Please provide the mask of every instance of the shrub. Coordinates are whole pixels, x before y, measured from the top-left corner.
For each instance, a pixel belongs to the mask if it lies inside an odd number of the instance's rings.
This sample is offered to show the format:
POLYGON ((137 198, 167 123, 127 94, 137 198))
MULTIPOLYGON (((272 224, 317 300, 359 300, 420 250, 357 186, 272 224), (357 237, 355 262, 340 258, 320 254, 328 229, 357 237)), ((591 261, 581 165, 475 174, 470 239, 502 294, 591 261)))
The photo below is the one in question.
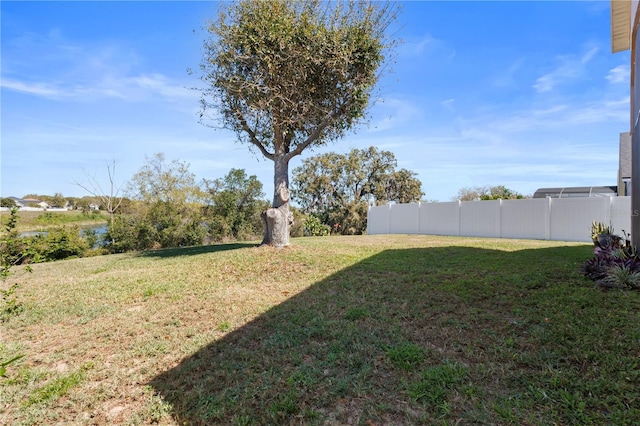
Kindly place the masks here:
POLYGON ((594 244, 594 256, 581 265, 580 270, 585 276, 596 282, 597 286, 607 288, 640 289, 640 258, 635 247, 631 243, 627 233, 624 239, 616 235, 610 234, 611 229, 594 221, 592 228, 592 237, 594 244))
POLYGON ((94 228, 87 228, 89 229, 84 229, 81 234, 82 236, 86 241, 89 248, 96 248, 101 245, 101 237, 98 233, 94 228))
POLYGON ((115 216, 104 237, 105 248, 113 253, 147 250, 153 248, 165 248, 198 245, 203 244, 208 229, 202 222, 201 217, 197 209, 188 209, 174 203, 166 202, 157 202, 150 205, 148 209, 128 214, 120 214, 115 216))
POLYGON ((632 269, 634 266, 628 263, 622 264, 615 264, 608 269, 604 277, 597 281, 597 285, 604 287, 627 289, 640 289, 640 271, 632 269))
POLYGON ((331 234, 331 229, 328 225, 321 223, 320 219, 315 216, 310 215, 306 218, 304 226, 304 236, 327 236, 331 234))
POLYGON ((301 237, 305 236, 305 223, 309 216, 304 213, 299 209, 295 207, 291 206, 291 212, 293 215, 294 224, 290 228, 290 236, 294 238, 297 237, 301 237))
POLYGON ((146 222, 155 228, 155 241, 160 247, 165 248, 186 246, 201 245, 206 234, 206 230, 201 224, 200 217, 196 209, 191 209, 172 202, 158 201, 152 205, 147 214, 146 222))
POLYGON ((136 251, 149 249, 153 246, 155 239, 155 231, 151 225, 135 214, 121 215, 114 216, 114 221, 110 224, 107 232, 104 237, 105 246, 111 253, 120 253, 130 251, 136 251))
POLYGON ((615 245, 619 245, 622 240, 619 236, 614 234, 613 228, 604 224, 600 222, 595 221, 592 223, 591 236, 592 240, 595 246, 600 247, 605 247, 615 245))
MULTIPOLYGON (((19 283, 15 282, 7 286, 6 284, 11 274, 11 270, 14 266, 23 264, 25 247, 24 242, 19 236, 16 230, 17 220, 17 208, 13 207, 11 212, 0 241, 0 295, 1 299, 0 304, 0 322, 6 321, 9 317, 20 313, 23 309, 22 305, 18 302, 15 294, 19 287, 19 283)), ((31 273, 31 270, 27 265, 26 270, 31 273)))
POLYGON ((26 252, 28 261, 33 263, 60 260, 72 257, 81 257, 91 248, 86 238, 82 237, 80 228, 76 225, 73 226, 52 228, 48 230, 46 234, 40 234, 27 239, 28 245, 26 252))

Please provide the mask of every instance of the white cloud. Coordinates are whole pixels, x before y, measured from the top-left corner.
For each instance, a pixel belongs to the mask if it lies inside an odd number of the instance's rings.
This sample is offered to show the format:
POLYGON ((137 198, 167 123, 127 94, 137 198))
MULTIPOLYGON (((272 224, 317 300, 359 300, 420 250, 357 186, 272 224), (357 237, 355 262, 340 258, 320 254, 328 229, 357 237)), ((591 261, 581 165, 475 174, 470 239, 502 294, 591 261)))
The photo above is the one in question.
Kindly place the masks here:
POLYGON ((109 76, 105 76, 92 82, 82 82, 78 84, 68 81, 60 81, 54 78, 51 82, 35 81, 22 81, 10 78, 3 78, 0 85, 4 89, 25 94, 57 100, 90 101, 106 98, 115 98, 133 102, 146 100, 153 97, 162 97, 170 101, 177 101, 185 99, 192 100, 197 98, 199 94, 160 74, 142 74, 140 75, 118 78, 109 76))
POLYGON ((592 58, 598 53, 599 49, 598 47, 594 46, 592 46, 585 53, 581 56, 580 61, 581 64, 586 64, 591 61, 592 58))
POLYGON ((421 117, 421 110, 410 101, 394 98, 387 98, 377 105, 378 116, 370 126, 373 131, 381 131, 391 129, 421 117))
POLYGON ((549 91, 555 86, 557 77, 552 74, 546 74, 546 75, 539 77, 533 87, 540 93, 549 91))
POLYGON ((499 119, 493 118, 487 120, 487 127, 495 131, 508 132, 522 132, 564 128, 574 125, 580 125, 617 122, 622 125, 629 121, 629 96, 614 100, 596 100, 580 104, 569 105, 565 103, 542 109, 525 109, 501 116, 499 119))
POLYGON ((450 111, 454 111, 455 109, 455 104, 454 106, 455 101, 456 100, 452 98, 441 101, 440 103, 446 110, 450 111))
POLYGON ((174 79, 160 73, 143 72, 140 67, 144 60, 129 46, 120 42, 87 42, 66 39, 60 30, 53 30, 45 34, 28 34, 8 40, 3 47, 3 65, 0 85, 4 89, 29 95, 58 100, 90 101, 108 98, 114 98, 130 101, 140 101, 156 97, 162 97, 164 101, 177 101, 187 99, 191 102, 197 98, 197 94, 184 86, 192 84, 174 79))
POLYGON ((425 52, 425 50, 432 49, 441 44, 441 41, 429 34, 425 34, 421 39, 407 41, 406 43, 401 44, 401 49, 402 53, 410 55, 419 55, 425 52))
POLYGON ((545 74, 538 78, 533 86, 538 93, 543 93, 548 92, 567 81, 584 78, 586 66, 594 57, 599 51, 599 47, 591 46, 581 55, 562 55, 557 58, 558 65, 555 69, 545 74))
POLYGON ((456 56, 456 51, 452 46, 443 40, 435 37, 430 34, 426 34, 420 38, 410 38, 399 44, 397 51, 400 55, 409 58, 429 55, 430 57, 437 56, 447 60, 449 60, 456 56))
POLYGON ((47 83, 34 83, 14 80, 12 79, 4 78, 0 80, 0 87, 9 90, 44 97, 56 97, 61 95, 59 89, 47 83))
POLYGON ((606 78, 609 82, 613 84, 622 83, 628 83, 630 76, 630 69, 628 65, 620 65, 611 69, 607 75, 606 78))

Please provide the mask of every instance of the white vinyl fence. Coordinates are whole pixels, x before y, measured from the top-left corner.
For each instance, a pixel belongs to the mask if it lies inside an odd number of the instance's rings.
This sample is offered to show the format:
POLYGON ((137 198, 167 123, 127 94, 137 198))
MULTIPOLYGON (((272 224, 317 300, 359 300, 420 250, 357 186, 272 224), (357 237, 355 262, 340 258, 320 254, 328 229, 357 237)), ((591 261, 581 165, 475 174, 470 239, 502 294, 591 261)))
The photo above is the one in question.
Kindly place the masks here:
POLYGON ((534 199, 428 203, 394 204, 372 207, 368 211, 367 234, 421 234, 552 240, 569 241, 590 241, 591 225, 594 220, 612 226, 616 234, 622 235, 622 231, 630 232, 631 216, 631 197, 587 197, 534 199))

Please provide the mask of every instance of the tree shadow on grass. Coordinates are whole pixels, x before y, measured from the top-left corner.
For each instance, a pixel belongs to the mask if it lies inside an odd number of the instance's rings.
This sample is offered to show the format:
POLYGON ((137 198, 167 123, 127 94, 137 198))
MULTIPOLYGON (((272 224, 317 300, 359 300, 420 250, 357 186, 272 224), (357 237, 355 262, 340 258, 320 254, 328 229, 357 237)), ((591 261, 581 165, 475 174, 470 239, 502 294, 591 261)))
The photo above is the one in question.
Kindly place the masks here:
POLYGON ((197 246, 151 250, 140 253, 140 257, 153 257, 164 258, 175 257, 190 256, 211 253, 233 250, 251 247, 257 247, 258 243, 227 243, 225 244, 216 244, 197 246))
MULTIPOLYGON (((483 405, 476 394, 456 390, 436 404, 426 403, 412 392, 412 387, 429 367, 453 362, 461 366, 501 363, 500 356, 486 352, 491 345, 501 341, 503 334, 513 335, 514 312, 521 311, 531 295, 559 285, 572 286, 584 285, 577 271, 578 265, 590 255, 590 248, 583 245, 511 252, 465 247, 428 248, 387 251, 366 259, 317 283, 236 330, 211 343, 173 368, 157 376, 149 383, 171 408, 171 413, 178 424, 425 424, 431 421, 453 421, 483 405), (448 411, 440 406, 449 402, 448 411)), ((496 424, 491 404, 487 402, 484 413, 476 414, 476 421, 496 424)), ((467 380, 466 389, 475 389, 467 380)), ((525 324, 528 318, 519 318, 525 324)))

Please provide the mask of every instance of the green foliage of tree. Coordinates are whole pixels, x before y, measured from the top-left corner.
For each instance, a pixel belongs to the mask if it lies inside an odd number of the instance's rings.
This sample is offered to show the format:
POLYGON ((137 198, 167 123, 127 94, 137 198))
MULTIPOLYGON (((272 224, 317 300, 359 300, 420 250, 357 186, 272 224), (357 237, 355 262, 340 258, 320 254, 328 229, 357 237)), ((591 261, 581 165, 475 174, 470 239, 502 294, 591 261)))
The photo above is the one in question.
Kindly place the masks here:
POLYGON ((149 203, 160 201, 181 204, 198 200, 201 195, 200 189, 196 182, 195 176, 189 169, 189 164, 178 160, 167 161, 163 153, 156 153, 153 157, 146 157, 146 162, 143 166, 132 178, 128 186, 127 191, 132 198, 149 203))
POLYGON ((15 200, 14 200, 10 198, 4 198, 4 197, 0 199, 0 207, 12 208, 17 207, 15 200))
POLYGON ((334 153, 321 154, 304 160, 302 165, 293 170, 292 191, 304 212, 318 217, 322 223, 329 225, 334 233, 349 234, 362 234, 366 229, 366 218, 369 205, 379 205, 391 202, 400 202, 405 203, 419 201, 422 196, 421 183, 417 178, 415 173, 405 169, 396 170, 397 162, 394 154, 388 151, 381 151, 374 147, 363 150, 354 149, 345 155, 334 153))
POLYGON ((486 186, 467 187, 459 189, 457 196, 452 199, 455 200, 468 201, 485 200, 510 199, 519 199, 528 198, 521 194, 502 185, 490 186, 484 185, 486 186))
POLYGON ((289 161, 311 146, 319 146, 339 139, 348 131, 353 129, 365 115, 371 92, 379 76, 379 70, 385 59, 385 50, 393 44, 385 39, 384 32, 395 17, 395 11, 388 3, 356 1, 340 2, 325 2, 317 0, 245 0, 229 3, 222 9, 217 20, 207 28, 212 36, 205 44, 201 78, 206 84, 201 100, 202 116, 206 119, 209 111, 213 110, 223 126, 236 132, 240 141, 274 162, 274 195, 271 209, 264 213, 265 227, 263 244, 287 245, 292 218, 289 208, 289 161))
POLYGON ((398 203, 409 203, 419 201, 424 194, 421 188, 421 182, 417 177, 417 173, 406 169, 401 169, 390 174, 387 179, 385 189, 385 195, 384 199, 388 201, 394 201, 398 203))
POLYGON ((163 153, 157 153, 146 161, 142 168, 133 176, 128 188, 132 201, 120 204, 122 212, 114 217, 105 236, 108 251, 116 252, 197 245, 203 243, 207 230, 202 224, 203 218, 200 205, 197 201, 202 199, 203 193, 187 163, 176 160, 168 162, 163 153))
POLYGON ((254 174, 248 177, 244 169, 231 169, 229 173, 223 178, 206 183, 211 203, 207 210, 207 220, 211 227, 210 232, 212 238, 217 241, 228 239, 252 239, 261 234, 262 224, 261 213, 269 207, 269 202, 264 200, 263 185, 254 174))
POLYGON ((50 206, 52 207, 59 208, 65 208, 67 205, 67 199, 61 194, 63 193, 55 193, 51 200, 50 206))
POLYGON ((183 205, 177 203, 166 201, 157 201, 151 205, 146 217, 148 223, 154 225, 151 235, 154 237, 154 242, 161 247, 166 248, 198 245, 202 244, 206 233, 206 229, 201 223, 201 217, 200 210, 197 206, 183 205))
POLYGON ((147 221, 144 215, 128 213, 125 214, 121 213, 114 216, 114 220, 109 226, 108 230, 104 237, 106 244, 106 248, 113 253, 121 253, 131 251, 140 251, 149 249, 154 246, 155 238, 155 229, 153 225, 147 221))

